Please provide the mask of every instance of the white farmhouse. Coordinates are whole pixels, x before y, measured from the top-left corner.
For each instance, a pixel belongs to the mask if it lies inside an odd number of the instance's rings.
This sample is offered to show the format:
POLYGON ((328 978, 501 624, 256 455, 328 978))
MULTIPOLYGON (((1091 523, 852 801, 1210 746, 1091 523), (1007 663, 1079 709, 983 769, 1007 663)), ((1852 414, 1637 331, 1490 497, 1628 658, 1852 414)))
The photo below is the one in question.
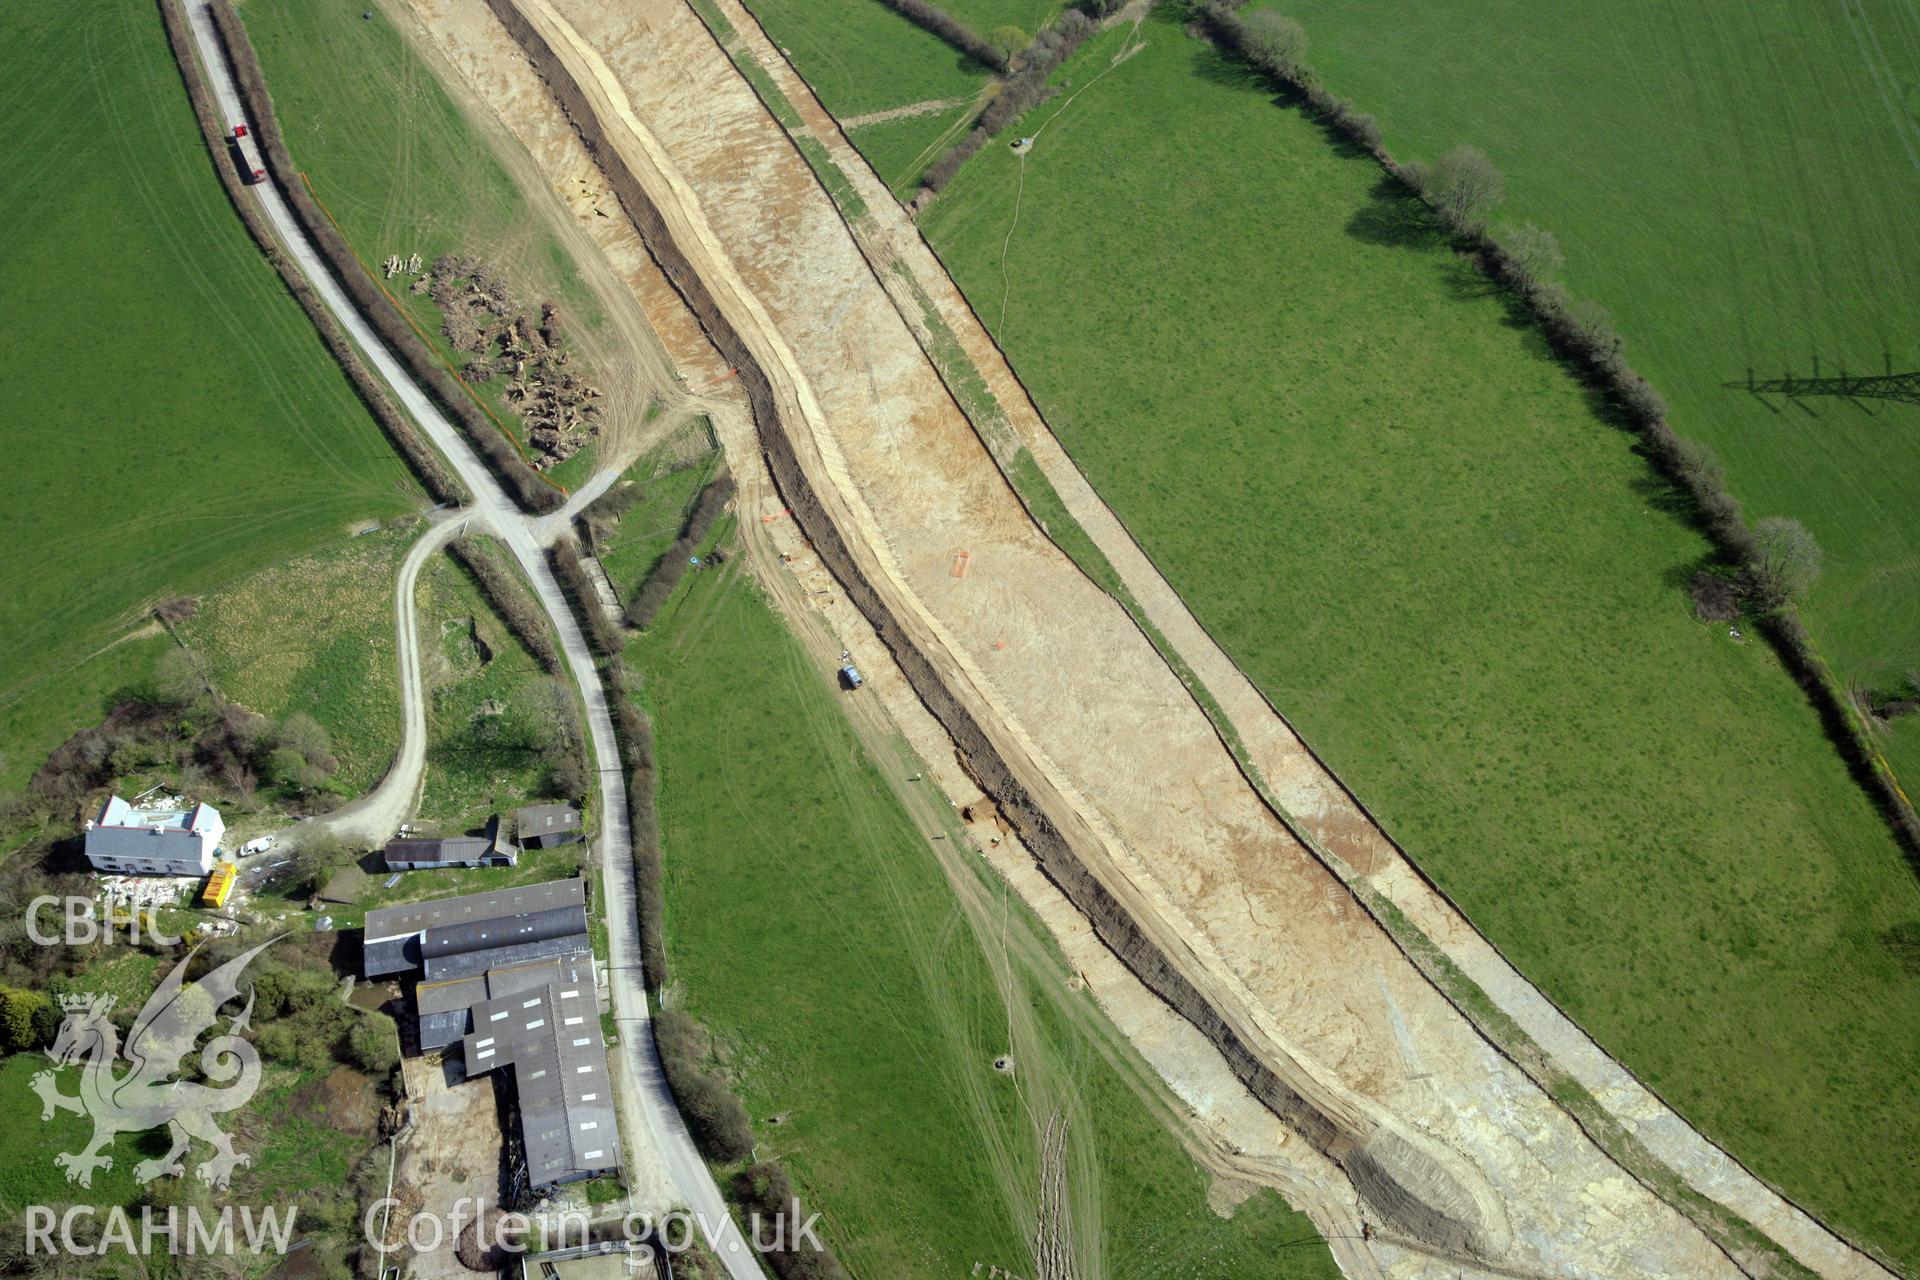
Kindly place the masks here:
POLYGON ((120 874, 205 875, 211 870, 225 826, 217 810, 201 802, 182 808, 176 801, 163 808, 137 808, 116 794, 108 799, 97 818, 85 826, 85 853, 97 871, 120 874))

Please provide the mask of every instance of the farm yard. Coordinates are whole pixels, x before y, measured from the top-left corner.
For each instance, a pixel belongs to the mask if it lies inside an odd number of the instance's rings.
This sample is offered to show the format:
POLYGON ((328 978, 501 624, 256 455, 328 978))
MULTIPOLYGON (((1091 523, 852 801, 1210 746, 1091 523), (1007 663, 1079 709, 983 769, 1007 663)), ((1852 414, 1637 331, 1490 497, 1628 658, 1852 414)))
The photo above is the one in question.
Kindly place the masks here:
MULTIPOLYGON (((1561 239, 1569 287, 1611 309, 1631 359, 1672 403, 1675 430, 1709 443, 1725 462, 1731 488, 1752 514, 1800 518, 1825 550, 1825 571, 1803 610, 1822 650, 1847 685, 1896 697, 1920 659, 1920 403, 1749 393, 1745 380, 1920 371, 1920 233, 1920 14, 1897 0, 1810 7, 1781 0, 1672 6, 1644 1, 1555 16, 1516 0, 1397 8, 1303 0, 1285 7, 1308 31, 1310 57, 1332 88, 1378 116, 1388 146, 1403 158, 1431 159, 1462 141, 1485 148, 1509 180, 1503 218, 1538 221, 1561 239)), ((1884 742, 1911 794, 1920 794, 1920 715, 1892 722, 1884 742)))
MULTIPOLYGON (((643 673, 658 749, 672 1006, 686 1008, 710 1026, 734 1087, 748 1104, 761 1154, 787 1162, 810 1200, 826 1207, 832 1246, 855 1275, 966 1274, 976 1261, 1029 1275, 1044 1098, 1069 1109, 1075 1250, 1114 1277, 1158 1275, 1177 1256, 1184 1276, 1332 1276, 1337 1274, 1309 1224, 1265 1191, 1223 1218, 1207 1205, 1206 1177, 1127 1086, 1078 1023, 1057 953, 1005 953, 1001 935, 1035 930, 1020 901, 972 862, 957 873, 978 880, 961 900, 881 773, 910 765, 856 737, 836 706, 830 671, 815 664, 787 632, 736 556, 722 570, 688 576, 658 626, 633 642, 627 662, 643 673), (1012 1077, 993 1069, 1013 1025, 1021 1028, 1012 1077)), ((964 838, 957 822, 939 833, 943 842, 964 838)))
POLYGON ((34 408, 14 460, 14 497, 0 523, 9 552, 0 568, 0 721, 6 728, 4 778, 23 779, 71 730, 98 719, 119 686, 121 651, 87 657, 145 622, 144 609, 170 596, 202 593, 263 566, 343 539, 352 526, 421 505, 417 487, 233 213, 216 180, 154 9, 138 6, 73 7, 27 0, 0 15, 0 59, 16 84, 47 84, 53 96, 14 94, 0 113, 10 143, 0 163, 0 215, 11 230, 0 250, 0 285, 9 301, 0 328, 12 350, 46 350, 14 371, 11 394, 34 408))
MULTIPOLYGON (((1623 433, 1596 416, 1538 339, 1457 265, 1367 160, 1340 155, 1326 134, 1156 10, 1139 51, 1079 97, 1040 107, 1018 129, 1041 138, 1026 161, 996 146, 977 157, 922 219, 925 232, 1026 379, 1063 443, 1200 618, 1425 868, 1532 979, 1690 1118, 1804 1202, 1901 1257, 1920 1251, 1901 1206, 1912 1197, 1910 1080, 1920 1059, 1910 976, 1885 940, 1920 909, 1912 872, 1771 652, 1691 620, 1683 585, 1708 552, 1623 433), (1907 1136, 1864 1152, 1854 1137, 1866 1115, 1877 1132, 1907 1136)), ((1091 44, 1060 73, 1084 86, 1132 38, 1121 28, 1091 44)))

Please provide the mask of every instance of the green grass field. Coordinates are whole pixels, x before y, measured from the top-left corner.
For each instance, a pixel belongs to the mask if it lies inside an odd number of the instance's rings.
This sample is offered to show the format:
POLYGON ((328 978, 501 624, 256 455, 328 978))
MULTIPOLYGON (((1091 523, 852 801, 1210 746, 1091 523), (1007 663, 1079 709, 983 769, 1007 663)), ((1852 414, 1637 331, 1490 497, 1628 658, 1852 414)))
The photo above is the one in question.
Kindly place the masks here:
POLYGON ((299 711, 311 715, 327 730, 340 765, 336 778, 352 793, 371 787, 392 763, 401 733, 394 613, 394 586, 401 561, 420 527, 369 532, 327 552, 268 568, 205 598, 195 617, 179 626, 182 641, 205 656, 218 688, 225 696, 275 721, 299 711))
POLYGON ((18 357, 8 385, 15 407, 11 471, 16 489, 0 520, 0 715, 8 780, 23 778, 70 731, 96 719, 120 672, 97 679, 73 669, 161 598, 213 589, 254 569, 341 539, 355 521, 394 514, 421 501, 415 485, 237 219, 213 170, 153 8, 21 2, 0 13, 0 62, 14 83, 44 85, 44 93, 9 95, 0 113, 8 144, 0 161, 0 291, 6 298, 0 338, 18 357))
MULTIPOLYGON (((774 42, 794 60, 825 107, 843 122, 915 103, 973 98, 991 78, 991 72, 877 0, 749 0, 747 5, 774 42)), ((848 134, 889 184, 905 195, 925 165, 943 149, 937 145, 961 110, 953 108, 848 128, 848 134)), ((1039 5, 1041 0, 992 0, 976 8, 1020 14, 1039 5)), ((980 14, 962 14, 963 7, 952 11, 964 21, 974 22, 980 14)))
MULTIPOLYGON (((503 269, 516 297, 529 306, 556 299, 568 326, 593 328, 601 320, 598 304, 557 238, 543 228, 486 138, 466 120, 433 75, 377 6, 367 20, 360 9, 314 0, 248 0, 241 10, 261 61, 291 153, 357 253, 370 264, 418 253, 428 266, 443 253, 470 254, 503 269)), ((408 293, 405 277, 395 276, 387 285, 443 355, 452 352, 440 330, 441 315, 429 297, 408 293)), ((595 449, 590 445, 547 473, 562 485, 574 486, 592 474, 595 449)), ((524 425, 503 399, 503 378, 476 386, 495 415, 525 441, 524 425)))
POLYGON ((959 107, 860 126, 848 131, 848 137, 899 198, 910 199, 921 173, 951 145, 964 136, 977 112, 971 101, 959 107))
POLYGON ((1066 7, 1064 0, 938 0, 940 8, 984 37, 991 37, 994 30, 1003 25, 1011 25, 1019 28, 1030 37, 1054 18, 1066 7))
POLYGON ((928 100, 971 96, 992 73, 877 0, 752 0, 747 6, 772 38, 806 72, 812 87, 832 114, 842 119, 928 100))
POLYGON ((1087 1275, 1159 1276, 1176 1257, 1181 1276, 1330 1276, 1336 1271, 1310 1226, 1269 1191, 1241 1205, 1230 1221, 1206 1207, 1206 1179, 1122 1076, 1142 1069, 1112 1033, 1086 1030, 1101 1017, 1084 996, 1067 990, 1065 967, 1020 902, 961 854, 959 892, 878 771, 912 772, 910 757, 871 759, 841 717, 827 673, 803 654, 735 561, 724 571, 691 575, 661 624, 634 643, 628 664, 644 674, 659 750, 672 998, 715 1029, 754 1121, 761 1153, 787 1161, 825 1221, 827 1236, 855 1276, 966 1275, 976 1262, 1030 1275, 1038 1134, 1054 1113, 1067 1118, 1078 1251, 1087 1275), (994 1072, 992 1059, 1013 1052, 1015 1076, 994 1072))
MULTIPOLYGON (((1844 680, 1887 690, 1920 663, 1920 404, 1756 396, 1724 384, 1815 372, 1920 370, 1920 12, 1904 0, 1811 6, 1780 0, 1673 5, 1646 0, 1566 14, 1515 0, 1397 7, 1318 0, 1288 0, 1312 40, 1310 56, 1333 88, 1376 114, 1396 155, 1429 159, 1461 141, 1483 146, 1509 178, 1508 216, 1549 226, 1564 242, 1570 287, 1612 309, 1632 360, 1670 398, 1676 430, 1711 443, 1726 461, 1732 487, 1755 516, 1785 514, 1804 520, 1827 552, 1826 574, 1805 609, 1809 625, 1844 680)), ((1899 724, 1890 746, 1910 793, 1920 795, 1920 718, 1899 724)))
MULTIPOLYGON (((42 1103, 31 1087, 32 1077, 52 1064, 42 1052, 22 1052, 0 1058, 0 1099, 20 1122, 8 1125, 0 1136, 0 1208, 19 1213, 28 1205, 90 1204, 101 1207, 134 1203, 140 1191, 133 1177, 133 1166, 141 1159, 160 1155, 167 1147, 164 1132, 123 1136, 118 1142, 112 1169, 96 1171, 91 1188, 83 1189, 67 1182, 63 1171, 53 1162, 55 1152, 79 1152, 91 1138, 92 1126, 89 1118, 59 1110, 48 1120, 40 1121, 42 1103)), ((60 1091, 71 1096, 77 1091, 78 1070, 68 1069, 60 1072, 60 1091)), ((150 984, 139 996, 140 1000, 151 994, 150 984)))
POLYGON ((538 702, 547 678, 534 658, 496 616, 465 569, 444 555, 436 557, 421 575, 420 618, 428 678, 432 681, 427 768, 419 814, 421 820, 452 834, 481 826, 489 815, 545 800, 541 790, 547 771, 538 724, 538 702))
MULTIPOLYGON (((1900 969, 1882 935, 1920 914, 1915 878, 1771 652, 1692 621, 1681 585, 1709 548, 1677 515, 1624 434, 1598 420, 1540 342, 1432 240, 1412 234, 1370 161, 1339 156, 1324 134, 1160 15, 1146 23, 1144 49, 1074 100, 1056 99, 1019 127, 1037 134, 1005 268, 1000 251, 1014 217, 1020 159, 990 146, 921 222, 1027 380, 1065 444, 1215 635, 1428 870, 1531 977, 1690 1117, 1789 1193, 1904 1260, 1917 1260, 1914 1085, 1920 1064, 1920 976, 1900 969)), ((1085 87, 1119 47, 1117 31, 1090 45, 1064 72, 1085 87)))
POLYGON ((717 449, 700 458, 686 460, 684 464, 657 471, 656 454, 643 459, 628 470, 627 478, 640 486, 644 496, 624 512, 612 526, 600 552, 601 562, 622 602, 628 601, 654 570, 664 553, 677 539, 700 492, 718 471, 724 459, 717 449))

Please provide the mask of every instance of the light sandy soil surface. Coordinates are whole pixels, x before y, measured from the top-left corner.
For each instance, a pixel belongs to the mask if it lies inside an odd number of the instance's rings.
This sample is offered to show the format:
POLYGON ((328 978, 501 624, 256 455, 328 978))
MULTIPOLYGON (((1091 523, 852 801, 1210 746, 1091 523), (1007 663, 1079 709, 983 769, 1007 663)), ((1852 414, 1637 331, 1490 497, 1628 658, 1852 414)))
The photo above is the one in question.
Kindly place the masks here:
MULTIPOLYGON (((1525 1047, 1580 1083, 1633 1139, 1700 1193, 1732 1210, 1822 1276, 1886 1277, 1886 1270, 1771 1189, 1698 1132, 1607 1054, 1518 972, 1419 871, 1205 631, 1066 455, 1003 357, 923 238, 843 133, 796 72, 737 0, 715 0, 739 32, 748 54, 763 63, 813 135, 824 143, 871 212, 851 230, 925 347, 930 340, 916 300, 898 278, 911 277, 987 384, 1005 427, 974 422, 1002 457, 1015 441, 1030 452, 1077 522, 1096 543, 1157 629, 1215 698, 1242 741, 1270 799, 1292 817, 1340 879, 1384 897, 1526 1034, 1531 1043, 1525 1047)), ((1106 22, 1138 21, 1144 10, 1137 0, 1106 22)))
MULTIPOLYGON (((457 1212, 470 1222, 480 1210, 500 1207, 500 1158, 504 1143, 491 1079, 466 1080, 457 1056, 445 1066, 433 1059, 409 1061, 407 1071, 412 1122, 398 1143, 393 1195, 399 1203, 393 1219, 402 1228, 395 1238, 402 1238, 409 1213, 428 1214, 443 1224, 451 1221, 457 1212)), ((466 1280, 475 1275, 456 1258, 453 1239, 443 1239, 438 1248, 411 1256, 405 1264, 406 1274, 423 1280, 450 1276, 466 1280)), ((429 1244, 432 1236, 422 1227, 419 1242, 429 1244)))
POLYGON ((606 337, 578 332, 592 367, 606 372, 610 419, 600 465, 621 470, 659 438, 667 414, 644 421, 647 402, 671 403, 684 397, 684 378, 698 390, 723 378, 727 371, 619 209, 575 133, 508 36, 484 5, 452 0, 383 0, 386 10, 419 53, 429 61, 458 107, 491 142, 539 217, 558 235, 610 320, 606 337))
MULTIPOLYGON (((1465 1221, 1491 1261, 1482 1269, 1385 1246, 1377 1254, 1392 1274, 1732 1275, 1736 1270, 1702 1235, 1605 1159, 1563 1112, 1487 1045, 1398 952, 1340 883, 1264 809, 1189 696, 1118 606, 1087 582, 1033 525, 945 391, 809 172, 693 15, 675 2, 648 0, 620 9, 529 0, 537 21, 596 84, 597 106, 643 160, 643 181, 791 408, 803 461, 859 557, 970 705, 978 707, 1090 866, 1095 866, 1266 1062, 1440 1210, 1465 1221)), ((1250 1176, 1294 1177, 1321 1207, 1354 1202, 1339 1170, 1285 1132, 1237 1086, 1189 1025, 1120 1006, 1138 990, 1098 943, 1073 950, 1120 1024, 1220 1132, 1220 1152, 1244 1150, 1250 1176)), ((531 75, 478 3, 415 0, 471 80, 531 75)), ((1000 864, 1064 937, 1091 935, 1026 861, 1000 864)), ((912 701, 894 677, 875 676, 879 695, 903 706, 912 701)), ((757 500, 775 517, 778 499, 742 493, 743 513, 757 500)))

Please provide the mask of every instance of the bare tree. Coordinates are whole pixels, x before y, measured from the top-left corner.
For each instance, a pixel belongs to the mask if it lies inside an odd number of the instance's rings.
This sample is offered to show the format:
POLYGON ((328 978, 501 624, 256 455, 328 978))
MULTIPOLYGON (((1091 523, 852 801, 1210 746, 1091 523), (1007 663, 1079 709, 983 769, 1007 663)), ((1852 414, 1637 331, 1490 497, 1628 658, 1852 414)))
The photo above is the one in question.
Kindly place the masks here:
POLYGON ((1505 197, 1504 178, 1487 155, 1478 148, 1464 145, 1450 150, 1434 165, 1425 182, 1425 193, 1437 212, 1450 228, 1462 234, 1476 233, 1483 229, 1490 214, 1505 197))
POLYGON ((1564 256, 1556 238, 1551 232, 1532 223, 1524 223, 1503 229, 1496 239, 1509 269, 1523 284, 1531 284, 1556 274, 1564 264, 1564 256))
POLYGON ((169 707, 184 708, 196 706, 209 696, 206 681, 201 670, 201 659, 194 651, 180 647, 173 647, 166 650, 156 662, 152 679, 153 694, 156 700, 169 707))
POLYGON ((1697 492, 1716 492, 1724 489, 1726 478, 1724 467, 1711 447, 1698 441, 1683 438, 1677 441, 1673 454, 1675 470, 1697 492))
POLYGON ((1242 23, 1245 51, 1248 57, 1264 69, 1284 73, 1294 72, 1300 67, 1307 47, 1307 35, 1297 20, 1269 10, 1261 10, 1246 16, 1242 23))
POLYGON ((326 730, 309 714, 295 711, 281 721, 274 734, 275 747, 295 751, 306 762, 331 772, 330 738, 326 730))
POLYGON ((1786 517, 1769 517, 1758 522, 1754 529, 1755 554, 1746 570, 1755 602, 1766 608, 1777 608, 1803 596, 1819 577, 1823 555, 1812 535, 1799 521, 1786 517))

